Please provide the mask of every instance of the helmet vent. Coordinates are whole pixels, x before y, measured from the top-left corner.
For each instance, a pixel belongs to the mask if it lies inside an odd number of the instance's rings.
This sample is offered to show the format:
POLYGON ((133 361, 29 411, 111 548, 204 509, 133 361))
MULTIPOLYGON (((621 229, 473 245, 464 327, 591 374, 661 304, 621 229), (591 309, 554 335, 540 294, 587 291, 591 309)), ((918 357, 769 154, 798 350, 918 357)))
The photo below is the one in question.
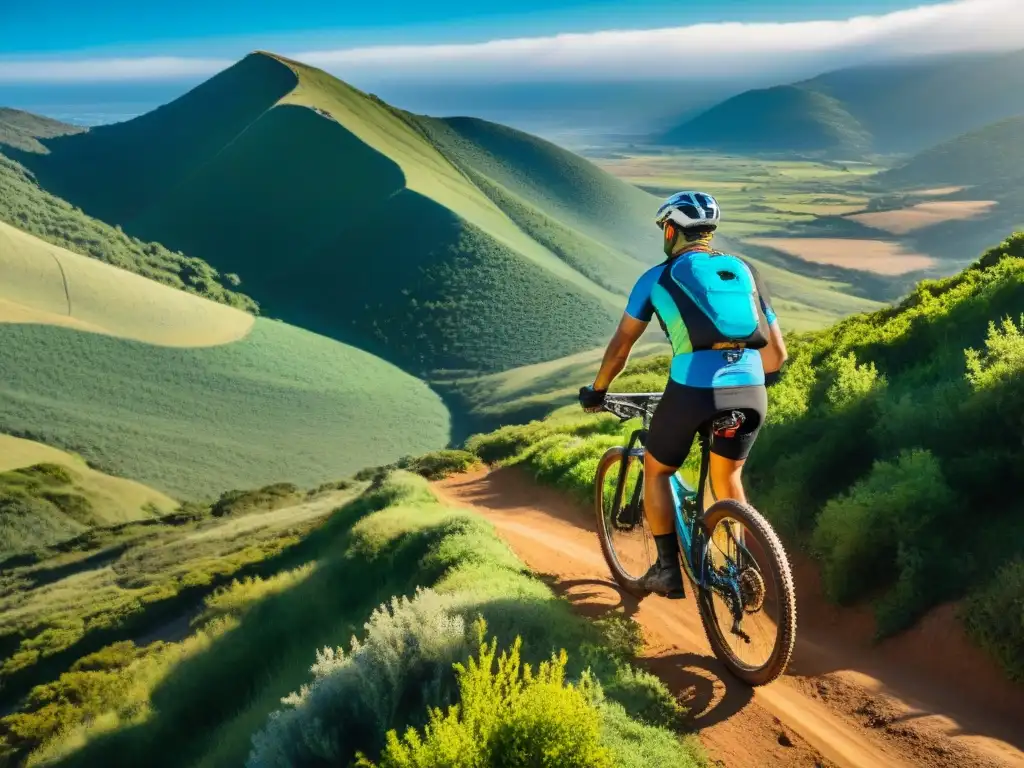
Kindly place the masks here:
POLYGON ((728 271, 723 270, 717 272, 718 276, 723 280, 734 280, 738 278, 735 273, 728 271))

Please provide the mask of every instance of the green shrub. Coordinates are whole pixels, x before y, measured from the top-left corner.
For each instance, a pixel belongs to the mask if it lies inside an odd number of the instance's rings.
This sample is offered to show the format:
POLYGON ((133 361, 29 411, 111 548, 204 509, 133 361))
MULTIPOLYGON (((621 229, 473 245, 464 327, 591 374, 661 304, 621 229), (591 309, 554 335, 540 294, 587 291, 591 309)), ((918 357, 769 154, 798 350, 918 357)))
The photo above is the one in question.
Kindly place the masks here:
MULTIPOLYGON (((400 738, 395 730, 389 731, 379 768, 485 768, 496 764, 516 768, 611 768, 611 752, 601 744, 601 719, 596 705, 601 699, 600 685, 586 673, 577 684, 567 683, 565 677, 567 658, 565 652, 542 663, 535 672, 520 660, 521 640, 517 639, 509 650, 497 656, 497 639, 485 642, 483 622, 477 623, 480 636, 477 656, 455 666, 460 700, 444 712, 439 708, 432 709, 422 736, 412 727, 400 738)), ((376 764, 362 756, 357 765, 372 767, 376 764)))
POLYGON ((276 483, 254 490, 232 490, 223 493, 211 508, 211 513, 216 517, 277 509, 295 502, 301 495, 299 488, 291 483, 276 483))
POLYGON ((905 617, 912 617, 927 604, 917 592, 927 588, 928 574, 918 561, 921 552, 955 509, 955 499, 934 456, 928 451, 916 450, 900 455, 895 462, 877 462, 868 476, 854 485, 848 492, 826 504, 817 522, 812 539, 812 546, 823 562, 822 577, 827 594, 839 602, 850 602, 896 581, 896 591, 887 597, 897 605, 882 603, 889 612, 895 611, 882 629, 891 631, 901 608, 905 617))
POLYGON ((450 703, 456 691, 452 664, 469 656, 470 640, 463 618, 451 612, 451 599, 429 590, 419 590, 413 600, 398 597, 375 611, 367 623, 364 641, 352 640, 350 653, 330 648, 318 652, 312 671, 314 681, 281 701, 288 707, 274 714, 264 730, 253 736, 253 749, 247 764, 251 768, 327 762, 346 766, 359 751, 375 753, 383 747, 385 732, 417 716, 425 717, 425 708, 450 703))
POLYGON ((462 450, 441 450, 418 457, 401 459, 395 466, 420 475, 429 480, 439 480, 449 476, 474 469, 480 466, 480 461, 476 455, 468 451, 462 450))
POLYGON ((1001 662, 1011 679, 1019 683, 1024 683, 1024 583, 1024 558, 1018 558, 1004 566, 984 587, 970 596, 961 607, 960 615, 971 637, 983 648, 1001 662))

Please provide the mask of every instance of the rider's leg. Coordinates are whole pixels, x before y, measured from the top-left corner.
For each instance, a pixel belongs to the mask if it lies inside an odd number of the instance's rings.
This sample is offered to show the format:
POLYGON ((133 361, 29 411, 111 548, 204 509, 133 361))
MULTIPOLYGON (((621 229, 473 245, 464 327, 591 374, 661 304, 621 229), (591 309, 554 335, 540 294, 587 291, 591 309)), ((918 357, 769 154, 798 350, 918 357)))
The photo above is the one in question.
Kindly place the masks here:
POLYGON ((647 451, 644 458, 644 506, 650 531, 656 537, 674 533, 674 505, 670 479, 678 468, 669 466, 655 459, 651 453, 647 451))
POLYGON ((709 478, 712 494, 710 499, 733 499, 746 504, 746 499, 741 478, 745 459, 731 459, 712 452, 710 455, 709 478))
POLYGON ((678 542, 674 524, 674 501, 671 486, 671 477, 677 468, 663 463, 655 458, 647 451, 644 460, 644 505, 648 526, 654 537, 657 550, 657 561, 645 575, 643 581, 645 587, 651 591, 675 599, 686 597, 680 567, 678 542))
POLYGON ((700 407, 694 407, 694 396, 709 399, 707 395, 670 381, 652 420, 646 444, 645 461, 645 488, 644 501, 648 525, 654 537, 658 552, 658 560, 643 578, 645 589, 677 599, 685 596, 679 558, 678 540, 674 525, 675 505, 671 485, 672 475, 685 460, 690 449, 700 418, 707 418, 707 413, 702 414, 700 407))

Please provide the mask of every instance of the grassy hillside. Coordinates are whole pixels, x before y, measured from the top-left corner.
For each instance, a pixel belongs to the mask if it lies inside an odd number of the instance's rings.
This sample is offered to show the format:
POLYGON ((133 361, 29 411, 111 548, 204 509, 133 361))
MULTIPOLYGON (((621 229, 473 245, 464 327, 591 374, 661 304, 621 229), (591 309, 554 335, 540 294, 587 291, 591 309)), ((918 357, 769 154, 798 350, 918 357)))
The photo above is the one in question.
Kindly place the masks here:
POLYGON ((239 281, 237 275, 222 275, 201 259, 170 251, 159 243, 145 242, 126 234, 121 230, 89 216, 74 206, 42 189, 31 174, 20 164, 0 153, 0 220, 14 226, 47 242, 141 275, 167 285, 251 312, 258 312, 258 306, 249 296, 235 290, 239 281))
POLYGON ((309 485, 376 463, 443 446, 449 438, 449 420, 446 408, 426 385, 363 351, 282 323, 260 319, 245 338, 234 343, 202 348, 161 347, 53 325, 0 325, 0 337, 6 364, 0 404, 0 432, 24 435, 76 451, 97 464, 184 498, 204 497, 230 487, 246 487, 284 480, 309 485))
MULTIPOLYGON (((524 568, 486 522, 439 505, 420 478, 395 473, 306 533, 291 532, 279 540, 290 542, 252 567, 254 575, 210 594, 176 634, 155 642, 130 642, 110 631, 110 643, 55 669, 51 684, 37 686, 0 725, 0 751, 14 765, 54 760, 65 766, 192 766, 349 765, 358 751, 383 766, 400 765, 400 732, 425 725, 429 708, 462 702, 464 717, 448 726, 467 749, 489 751, 486 764, 507 764, 509 736, 517 735, 518 759, 542 765, 541 753, 557 751, 568 765, 637 767, 662 764, 697 768, 707 763, 693 737, 682 736, 681 708, 658 679, 631 666, 638 632, 628 619, 585 622, 524 568), (543 689, 527 682, 524 698, 513 708, 500 687, 491 642, 505 655, 501 669, 521 681, 520 660, 561 675, 542 673, 543 689), (493 693, 485 696, 495 730, 475 730, 470 680, 452 667, 472 658, 482 663, 472 681, 493 693)), ((202 551, 178 567, 202 572, 204 560, 234 537, 215 523, 201 522, 199 531, 163 532, 149 542, 135 542, 115 562, 127 577, 145 578, 139 555, 156 563, 161 542, 181 544, 203 532, 202 551)), ((444 765, 444 744, 429 736, 421 759, 444 765)), ((82 562, 81 575, 99 579, 99 571, 82 562)), ((269 548, 274 540, 263 532, 259 546, 269 548)))
POLYGON ((0 342, 4 350, 4 374, 0 389, 0 432, 27 436, 76 451, 103 468, 185 498, 202 497, 232 487, 246 487, 284 480, 311 485, 374 463, 443 446, 448 441, 450 425, 446 407, 426 385, 367 352, 283 323, 264 319, 149 281, 129 272, 62 250, 0 223, 0 342))
POLYGON ((464 170, 478 174, 573 230, 574 234, 581 233, 606 247, 610 245, 644 264, 657 262, 660 254, 660 235, 650 223, 660 199, 616 178, 583 158, 552 143, 515 129, 482 120, 461 117, 443 119, 417 118, 446 155, 464 170))
MULTIPOLYGON (((872 602, 880 635, 902 630, 939 602, 961 599, 961 618, 976 641, 999 660, 1013 679, 1024 680, 1020 648, 1024 645, 1019 608, 1024 597, 1024 532, 1021 500, 1005 491, 1023 457, 1019 434, 1024 422, 1020 393, 1024 382, 1024 234, 1017 234, 958 275, 939 281, 923 281, 899 306, 846 319, 828 329, 790 340, 791 358, 780 383, 769 391, 769 419, 747 466, 751 498, 793 546, 803 546, 819 559, 825 592, 839 603, 872 602)), ((621 443, 632 428, 608 416, 590 417, 571 406, 542 421, 474 438, 468 444, 483 460, 523 463, 541 478, 589 499, 596 461, 608 446, 621 443)), ((635 362, 615 385, 619 391, 651 391, 662 387, 667 373, 667 356, 635 362)), ((686 469, 694 470, 697 458, 692 453, 686 469)))
POLYGON ((904 164, 879 176, 880 181, 898 186, 987 185, 1002 181, 1016 181, 1024 187, 1024 117, 1014 117, 987 126, 938 145, 916 155, 904 164))
MULTIPOLYGON (((493 189, 480 189, 462 168, 482 165, 477 156, 458 163, 454 144, 440 142, 417 118, 394 109, 320 71, 264 54, 253 54, 175 102, 137 120, 49 142, 50 155, 20 156, 47 189, 146 240, 161 242, 211 263, 219 271, 239 274, 247 291, 272 315, 362 347, 418 372, 443 368, 493 370, 568 354, 598 343, 613 324, 629 282, 641 266, 627 255, 605 245, 602 257, 619 268, 609 280, 603 270, 589 270, 599 283, 577 270, 571 258, 554 251, 558 243, 587 239, 568 230, 576 223, 551 215, 536 201, 513 221, 493 189), (522 228, 523 216, 535 217, 532 233, 522 228), (86 172, 97 165, 111 168, 109 175, 86 172)), ((616 194, 638 211, 644 194, 591 167, 588 172, 614 193, 604 208, 615 207, 616 194)), ((547 169, 546 185, 588 164, 559 150, 561 166, 547 169)), ((531 174, 553 158, 543 155, 520 160, 517 172, 531 174)), ((566 197, 565 182, 551 194, 566 197)), ((602 240, 610 225, 593 236, 602 240)))
MULTIPOLYGON (((44 547, 40 541, 32 548, 4 558, 0 589, 0 710, 10 712, 33 686, 55 679, 78 659, 113 643, 136 639, 139 645, 184 636, 202 598, 233 579, 257 575, 340 505, 354 497, 360 486, 342 481, 307 492, 286 484, 243 493, 225 494, 215 505, 189 503, 169 513, 162 508, 136 520, 92 528, 44 547)), ((8 734, 9 720, 0 725, 0 746, 8 734)))
POLYGON ((0 323, 34 323, 64 326, 164 346, 199 347, 229 343, 243 338, 251 329, 254 319, 251 314, 180 291, 176 291, 132 273, 46 243, 0 221, 0 265, 5 279, 0 285, 0 323))
POLYGON ((871 136, 838 100, 814 90, 795 86, 778 86, 772 88, 748 91, 730 99, 665 134, 660 141, 667 144, 739 152, 807 152, 846 156, 861 156, 871 145, 871 136))
POLYGON ((178 507, 178 503, 166 495, 133 481, 110 476, 90 468, 83 459, 42 444, 0 434, 0 558, 15 552, 64 540, 94 527, 128 522, 169 513, 178 507))
POLYGON ((950 56, 842 69, 788 86, 745 92, 670 130, 663 140, 672 145, 728 148, 733 151, 794 152, 818 151, 845 158, 852 152, 903 153, 917 151, 1004 118, 1024 114, 1024 52, 950 56))
POLYGON ((37 139, 45 139, 84 132, 82 128, 66 124, 59 121, 18 110, 0 106, 0 145, 32 152, 45 152, 45 148, 37 139))

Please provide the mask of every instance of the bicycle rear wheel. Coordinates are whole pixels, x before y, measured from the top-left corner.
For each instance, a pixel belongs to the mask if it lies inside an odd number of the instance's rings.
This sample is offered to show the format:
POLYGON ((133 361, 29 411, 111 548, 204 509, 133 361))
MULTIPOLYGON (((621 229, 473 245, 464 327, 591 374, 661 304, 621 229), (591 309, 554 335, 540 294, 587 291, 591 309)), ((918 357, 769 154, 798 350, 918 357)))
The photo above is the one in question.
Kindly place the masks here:
POLYGON ((597 533, 601 548, 613 577, 623 590, 634 597, 642 598, 650 593, 641 586, 640 581, 656 559, 656 547, 648 529, 642 507, 643 469, 643 457, 634 453, 627 454, 624 447, 613 447, 606 452, 599 463, 595 483, 595 509, 597 521, 597 533), (621 479, 621 493, 617 493, 621 479))
POLYGON ((768 522, 751 506, 732 500, 722 500, 711 506, 702 518, 709 536, 705 567, 710 574, 709 585, 699 591, 698 602, 702 622, 712 648, 716 655, 736 677, 753 686, 769 684, 784 672, 792 655, 796 632, 796 601, 791 570, 782 544, 768 522))

